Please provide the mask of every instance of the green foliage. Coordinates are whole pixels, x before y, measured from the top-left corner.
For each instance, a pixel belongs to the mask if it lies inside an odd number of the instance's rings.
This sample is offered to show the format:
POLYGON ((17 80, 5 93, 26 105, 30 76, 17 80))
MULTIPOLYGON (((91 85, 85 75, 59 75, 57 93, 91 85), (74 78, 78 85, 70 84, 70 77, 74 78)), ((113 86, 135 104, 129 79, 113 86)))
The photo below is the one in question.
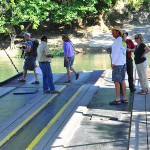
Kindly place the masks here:
POLYGON ((144 6, 148 8, 147 5, 148 7, 149 0, 129 0, 128 3, 129 4, 133 6, 134 8, 138 8, 142 5, 144 4, 144 6))
MULTIPOLYGON (((46 20, 50 20, 51 21, 49 22, 70 24, 73 20, 80 18, 84 18, 86 16, 96 16, 104 12, 109 8, 114 6, 116 4, 117 0, 0 0, 0 33, 14 33, 14 26, 19 26, 22 31, 26 30, 24 25, 31 24, 33 29, 37 29, 38 27, 41 23, 42 22, 46 20)), ((129 0, 128 2, 136 8, 136 7, 141 5, 142 4, 148 4, 149 0, 129 0)))
POLYGON ((60 47, 57 47, 53 45, 49 45, 49 47, 51 54, 55 55, 56 56, 63 56, 64 54, 63 48, 59 46, 60 47))

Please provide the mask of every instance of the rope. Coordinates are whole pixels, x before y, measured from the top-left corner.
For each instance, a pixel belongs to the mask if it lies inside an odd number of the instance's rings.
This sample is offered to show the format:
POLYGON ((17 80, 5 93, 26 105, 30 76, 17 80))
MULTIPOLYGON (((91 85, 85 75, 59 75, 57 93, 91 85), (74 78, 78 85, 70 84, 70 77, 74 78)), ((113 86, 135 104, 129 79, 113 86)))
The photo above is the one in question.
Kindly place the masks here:
POLYGON ((12 64, 17 72, 18 74, 19 72, 17 68, 12 60, 8 54, 5 49, 4 50, 6 54, 10 60, 12 64))

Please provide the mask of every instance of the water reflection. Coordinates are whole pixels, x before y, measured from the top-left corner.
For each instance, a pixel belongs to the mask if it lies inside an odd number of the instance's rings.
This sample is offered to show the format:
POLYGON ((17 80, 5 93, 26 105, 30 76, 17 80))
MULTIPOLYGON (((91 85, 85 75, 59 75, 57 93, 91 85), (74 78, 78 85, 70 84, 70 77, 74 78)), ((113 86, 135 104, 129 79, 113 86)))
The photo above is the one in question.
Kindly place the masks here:
MULTIPOLYGON (((110 67, 110 59, 109 54, 105 53, 87 53, 83 54, 79 53, 81 54, 77 54, 75 58, 74 67, 77 71, 88 71, 109 69, 110 67)), ((1 82, 14 75, 18 73, 16 72, 15 68, 12 65, 9 59, 10 58, 4 57, 5 58, 0 57, 0 82, 1 82)), ((64 66, 64 58, 62 57, 55 57, 52 62, 51 65, 53 73, 62 73, 66 72, 66 69, 62 66, 64 66)), ((19 71, 21 72, 23 69, 24 60, 19 58, 12 58, 12 59, 14 62, 19 71)), ((149 63, 150 65, 150 54, 147 54, 148 65, 149 63)))

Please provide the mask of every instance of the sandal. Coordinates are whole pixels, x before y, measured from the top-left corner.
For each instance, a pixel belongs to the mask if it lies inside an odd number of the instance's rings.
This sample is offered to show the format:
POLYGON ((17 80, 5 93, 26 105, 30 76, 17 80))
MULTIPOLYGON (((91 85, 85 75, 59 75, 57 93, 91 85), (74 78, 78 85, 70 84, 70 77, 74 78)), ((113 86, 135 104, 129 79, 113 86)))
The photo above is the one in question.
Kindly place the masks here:
POLYGON ((61 92, 56 90, 49 93, 53 94, 59 94, 61 92))
POLYGON ((110 102, 109 105, 120 105, 122 103, 119 101, 113 100, 115 101, 110 102))
POLYGON ((18 79, 18 82, 23 82, 24 84, 25 80, 23 79, 18 79))
POLYGON ((124 100, 123 98, 121 101, 121 103, 128 104, 128 103, 127 99, 124 100))
POLYGON ((35 81, 30 84, 39 84, 39 81, 35 81))
POLYGON ((79 78, 79 74, 77 72, 76 76, 76 80, 79 78))
POLYGON ((68 80, 63 83, 71 83, 71 80, 68 80))
POLYGON ((149 93, 145 91, 142 91, 144 92, 140 93, 140 95, 147 95, 149 93))
POLYGON ((137 93, 138 94, 140 94, 144 92, 144 90, 142 90, 137 93))

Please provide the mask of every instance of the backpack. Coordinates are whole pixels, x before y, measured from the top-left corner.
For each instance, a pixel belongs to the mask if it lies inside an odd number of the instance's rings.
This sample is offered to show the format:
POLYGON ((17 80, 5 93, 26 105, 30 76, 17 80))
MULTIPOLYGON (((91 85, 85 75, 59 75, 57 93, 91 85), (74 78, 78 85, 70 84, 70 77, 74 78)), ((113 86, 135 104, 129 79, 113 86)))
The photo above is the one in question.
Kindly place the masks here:
POLYGON ((33 47, 31 51, 32 55, 32 56, 37 57, 37 50, 39 43, 39 41, 38 40, 34 40, 33 43, 33 47))
POLYGON ((38 40, 34 40, 33 42, 32 40, 33 46, 31 50, 31 51, 26 53, 26 56, 32 56, 37 57, 37 50, 39 43, 39 41, 38 40))

